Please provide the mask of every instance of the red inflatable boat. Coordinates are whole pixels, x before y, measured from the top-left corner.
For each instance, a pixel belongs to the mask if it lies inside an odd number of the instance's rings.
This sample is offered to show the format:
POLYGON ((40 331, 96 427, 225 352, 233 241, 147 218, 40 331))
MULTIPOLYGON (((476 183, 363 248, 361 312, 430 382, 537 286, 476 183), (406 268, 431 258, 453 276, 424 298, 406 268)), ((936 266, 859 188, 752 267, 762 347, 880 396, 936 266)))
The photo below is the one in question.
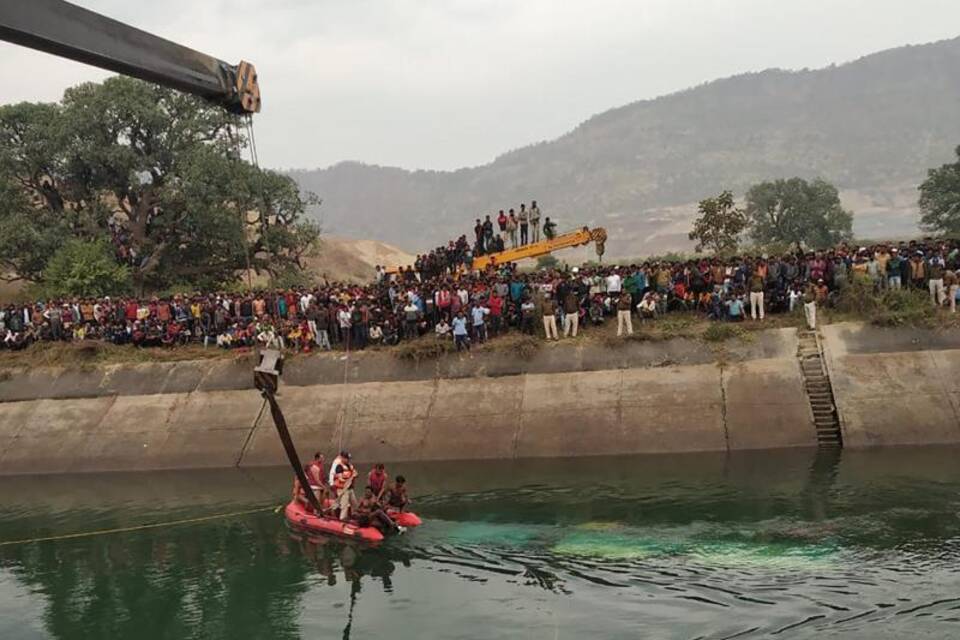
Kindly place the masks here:
POLYGON ((410 528, 416 527, 422 525, 422 520, 415 514, 411 512, 402 512, 391 509, 387 509, 386 512, 399 526, 410 528))
MULTIPOLYGON (((297 501, 292 501, 285 507, 285 516, 290 526, 297 530, 309 533, 332 535, 368 542, 381 542, 385 536, 376 528, 371 526, 363 527, 351 522, 344 522, 336 518, 320 516, 306 510, 305 506, 297 501)), ((417 515, 409 512, 388 511, 389 516, 400 526, 409 528, 419 526, 423 522, 417 515)))

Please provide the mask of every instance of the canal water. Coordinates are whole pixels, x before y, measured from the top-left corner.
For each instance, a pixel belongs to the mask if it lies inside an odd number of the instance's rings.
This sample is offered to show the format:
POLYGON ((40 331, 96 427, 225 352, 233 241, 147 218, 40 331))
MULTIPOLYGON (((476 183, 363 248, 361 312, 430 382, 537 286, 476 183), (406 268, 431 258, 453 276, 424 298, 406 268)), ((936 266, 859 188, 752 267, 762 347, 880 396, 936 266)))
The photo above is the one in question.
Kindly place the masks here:
MULTIPOLYGON (((0 546, 0 637, 4 639, 357 638, 847 638, 960 637, 960 450, 930 448, 819 455, 812 451, 739 454, 388 465, 408 476, 424 526, 372 549, 331 539, 305 540, 292 535, 273 511, 189 524, 51 541, 0 546)), ((272 470, 21 477, 0 479, 0 541, 127 527, 279 505, 290 491, 289 472, 272 470)))

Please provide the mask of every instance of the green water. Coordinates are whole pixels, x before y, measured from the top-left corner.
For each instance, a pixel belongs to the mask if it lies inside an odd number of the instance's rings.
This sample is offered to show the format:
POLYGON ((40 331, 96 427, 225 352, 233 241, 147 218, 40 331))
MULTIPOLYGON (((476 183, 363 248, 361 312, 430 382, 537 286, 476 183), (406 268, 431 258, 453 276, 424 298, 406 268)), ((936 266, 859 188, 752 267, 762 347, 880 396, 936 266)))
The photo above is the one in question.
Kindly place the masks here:
MULTIPOLYGON (((0 547, 0 639, 45 638, 468 638, 851 638, 960 638, 960 451, 953 449, 907 449, 826 457, 805 452, 390 466, 408 475, 424 526, 374 549, 328 539, 306 540, 290 535, 280 516, 269 512, 204 523, 71 540, 0 547)), ((185 518, 281 503, 289 489, 288 473, 277 470, 0 478, 0 541, 185 518)))

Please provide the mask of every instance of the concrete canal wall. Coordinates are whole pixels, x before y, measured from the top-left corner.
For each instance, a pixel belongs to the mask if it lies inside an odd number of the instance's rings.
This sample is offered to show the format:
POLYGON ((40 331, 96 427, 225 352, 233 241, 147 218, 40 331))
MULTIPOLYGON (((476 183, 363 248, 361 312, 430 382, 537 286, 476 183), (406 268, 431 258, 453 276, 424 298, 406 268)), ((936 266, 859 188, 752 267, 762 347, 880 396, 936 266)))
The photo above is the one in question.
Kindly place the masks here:
MULTIPOLYGON (((736 450, 816 446, 816 434, 797 356, 797 332, 787 329, 761 332, 717 346, 685 338, 661 342, 626 342, 613 348, 591 343, 546 345, 529 355, 479 351, 472 358, 455 355, 415 363, 382 351, 353 354, 346 362, 336 353, 289 359, 279 400, 303 455, 318 449, 330 452, 343 443, 365 461, 457 460, 736 450)), ((104 366, 82 370, 38 369, 0 372, 0 473, 166 469, 284 464, 285 460, 269 416, 252 384, 252 361, 248 359, 104 366)), ((844 323, 822 328, 823 345, 848 448, 905 444, 960 443, 960 339, 931 332, 885 330, 844 323)))
POLYGON ((931 331, 907 329, 882 329, 858 323, 844 323, 821 327, 824 356, 832 382, 846 446, 852 448, 904 445, 960 444, 960 334, 951 330, 931 331))
MULTIPOLYGON (((758 333, 752 340, 715 346, 692 340, 627 342, 613 349, 593 344, 546 345, 529 355, 480 351, 472 357, 450 356, 418 363, 400 360, 385 351, 353 354, 347 362, 334 353, 289 359, 280 401, 293 435, 304 454, 318 448, 330 452, 342 442, 365 460, 474 459, 728 450, 815 445, 815 435, 796 357, 796 334, 791 330, 758 333)), ((83 370, 38 369, 5 372, 0 383, 0 473, 151 469, 283 464, 284 458, 270 418, 252 384, 250 359, 106 366, 83 370)))

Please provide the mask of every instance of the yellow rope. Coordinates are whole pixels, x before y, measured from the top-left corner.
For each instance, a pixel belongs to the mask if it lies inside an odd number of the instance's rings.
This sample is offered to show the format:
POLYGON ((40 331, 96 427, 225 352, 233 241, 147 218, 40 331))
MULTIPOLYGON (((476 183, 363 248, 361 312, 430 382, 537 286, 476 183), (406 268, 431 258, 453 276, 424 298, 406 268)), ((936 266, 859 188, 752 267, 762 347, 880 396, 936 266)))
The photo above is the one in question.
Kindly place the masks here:
POLYGON ((41 542, 65 540, 136 531, 198 523, 208 521, 271 511, 278 512, 282 507, 271 506, 254 509, 224 513, 187 519, 117 528, 50 536, 0 542, 0 547, 20 545, 41 542))

